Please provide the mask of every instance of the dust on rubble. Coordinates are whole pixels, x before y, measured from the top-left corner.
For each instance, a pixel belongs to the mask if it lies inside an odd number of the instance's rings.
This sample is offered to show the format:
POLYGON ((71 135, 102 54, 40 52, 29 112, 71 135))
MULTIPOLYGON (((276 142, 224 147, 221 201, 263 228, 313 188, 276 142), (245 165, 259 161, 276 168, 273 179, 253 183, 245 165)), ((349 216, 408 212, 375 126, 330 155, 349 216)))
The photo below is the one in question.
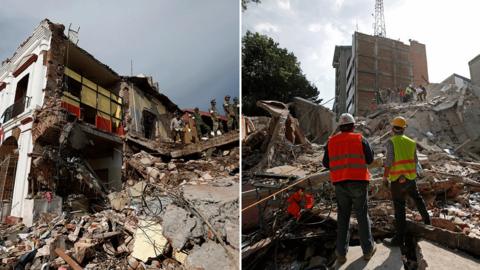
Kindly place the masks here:
MULTIPOLYGON (((394 231, 393 207, 389 189, 382 184, 383 164, 385 157, 385 143, 390 137, 390 120, 399 115, 407 117, 408 125, 405 134, 417 141, 418 156, 422 169, 417 180, 419 190, 427 205, 433 227, 429 229, 420 224, 421 218, 412 201, 407 201, 407 217, 411 231, 416 235, 450 248, 459 249, 480 257, 478 250, 472 250, 480 241, 480 88, 473 86, 463 87, 447 84, 429 84, 427 88, 428 97, 426 102, 392 103, 379 105, 376 111, 365 117, 357 117, 356 131, 360 132, 367 138, 375 152, 375 161, 369 168, 372 175, 369 196, 369 209, 374 237, 380 239, 392 235, 394 231)), ((298 126, 292 125, 287 130, 284 120, 291 116, 287 107, 271 102, 260 104, 271 113, 270 123, 263 118, 247 118, 253 128, 243 139, 242 209, 302 179, 302 186, 315 197, 315 207, 302 216, 299 222, 294 222, 286 212, 286 200, 296 189, 292 188, 242 212, 242 247, 243 251, 242 260, 247 270, 273 266, 283 270, 289 266, 325 268, 332 265, 335 259, 334 250, 335 227, 328 222, 336 218, 333 188, 321 163, 325 146, 292 138, 287 131, 297 130, 298 126)), ((356 222, 353 218, 351 244, 359 245, 356 231, 356 222)), ((408 265, 418 263, 406 258, 408 265)), ((289 122, 295 123, 295 118, 289 122)))
MULTIPOLYGON (((238 171, 239 147, 212 151, 211 155, 189 160, 179 159, 170 159, 166 161, 142 151, 128 157, 123 173, 127 178, 121 191, 111 192, 103 199, 93 202, 82 194, 72 194, 64 201, 63 212, 56 214, 43 213, 31 227, 27 227, 17 219, 8 219, 6 224, 0 224, 0 269, 39 269, 47 266, 52 269, 134 269, 237 269, 239 244, 238 229, 238 171)), ((39 159, 36 163, 47 162, 39 159)))

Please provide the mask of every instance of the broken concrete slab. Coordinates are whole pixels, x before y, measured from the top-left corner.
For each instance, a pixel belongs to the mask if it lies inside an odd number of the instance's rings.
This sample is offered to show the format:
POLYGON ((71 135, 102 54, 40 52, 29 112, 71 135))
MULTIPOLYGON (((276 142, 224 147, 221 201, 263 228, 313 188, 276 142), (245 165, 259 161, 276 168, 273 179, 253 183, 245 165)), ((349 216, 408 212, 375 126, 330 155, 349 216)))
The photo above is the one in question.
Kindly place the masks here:
POLYGON ((426 264, 426 269, 445 270, 455 269, 470 270, 474 270, 479 269, 480 264, 480 260, 466 254, 457 250, 451 250, 434 243, 427 241, 423 240, 418 242, 418 246, 423 260, 426 264))
POLYGON ((382 244, 377 244, 377 251, 369 261, 365 261, 363 258, 363 252, 360 246, 350 246, 347 255, 347 262, 340 266, 336 266, 335 269, 342 270, 381 269, 389 270, 396 269, 404 269, 404 265, 402 259, 402 255, 399 247, 391 248, 387 247, 382 244))
POLYGON ((113 209, 119 211, 123 210, 126 206, 128 206, 130 202, 130 198, 129 197, 126 193, 122 191, 123 192, 114 192, 107 195, 108 198, 113 209))
POLYGON ((203 227, 201 222, 195 217, 191 217, 189 212, 175 205, 171 204, 166 207, 165 212, 162 217, 163 219, 163 234, 171 243, 173 248, 180 250, 182 249, 188 240, 192 239, 199 237, 203 235, 203 227))
POLYGON ((172 158, 179 158, 181 157, 200 153, 208 149, 219 147, 225 145, 232 144, 239 141, 239 134, 236 132, 230 132, 211 138, 206 141, 201 141, 198 143, 185 146, 181 149, 175 150, 170 153, 172 158))
POLYGON ((232 181, 234 178, 227 178, 222 181, 218 180, 216 185, 186 185, 182 187, 183 193, 183 197, 187 200, 194 203, 197 202, 215 203, 224 204, 232 202, 237 200, 239 187, 237 182, 232 181), (223 182, 223 185, 218 184, 223 182))
POLYGON ((272 168, 270 168, 266 170, 267 173, 271 173, 281 175, 290 175, 300 177, 305 177, 307 172, 297 167, 292 166, 288 165, 281 165, 283 166, 279 166, 272 168))
POLYGON ((138 197, 142 196, 144 190, 146 185, 146 182, 144 181, 140 181, 135 184, 127 189, 128 190, 128 194, 132 197, 138 197))
POLYGON ((185 266, 189 269, 201 269, 218 270, 233 269, 237 269, 238 266, 233 264, 230 259, 225 250, 221 245, 216 243, 212 241, 208 241, 203 244, 199 247, 195 247, 187 257, 186 259, 185 266))
POLYGON ((168 242, 166 238, 163 235, 163 229, 162 225, 154 221, 144 220, 140 220, 134 238, 134 243, 132 255, 133 257, 145 262, 150 258, 154 258, 162 254, 168 242))

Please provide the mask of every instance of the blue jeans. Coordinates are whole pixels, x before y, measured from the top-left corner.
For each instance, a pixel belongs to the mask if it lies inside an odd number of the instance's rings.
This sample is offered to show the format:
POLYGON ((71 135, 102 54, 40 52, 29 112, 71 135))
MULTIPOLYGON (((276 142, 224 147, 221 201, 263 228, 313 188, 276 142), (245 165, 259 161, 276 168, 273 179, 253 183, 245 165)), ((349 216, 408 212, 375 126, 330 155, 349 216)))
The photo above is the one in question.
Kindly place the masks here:
POLYGON ((335 184, 335 189, 337 204, 337 237, 336 250, 338 254, 343 256, 347 254, 349 243, 349 237, 350 219, 352 208, 355 212, 358 224, 358 228, 362 250, 364 254, 368 253, 372 250, 374 243, 371 231, 371 222, 368 213, 368 182, 364 181, 344 181, 335 184))

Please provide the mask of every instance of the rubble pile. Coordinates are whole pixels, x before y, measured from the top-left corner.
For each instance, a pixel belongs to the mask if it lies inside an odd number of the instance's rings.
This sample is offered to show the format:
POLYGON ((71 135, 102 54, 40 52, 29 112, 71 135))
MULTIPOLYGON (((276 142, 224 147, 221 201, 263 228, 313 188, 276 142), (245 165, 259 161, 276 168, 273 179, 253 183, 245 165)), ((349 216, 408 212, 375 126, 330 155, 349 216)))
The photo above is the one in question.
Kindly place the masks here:
POLYGON ((298 120, 291 115, 287 105, 281 102, 275 101, 258 101, 256 105, 268 111, 271 117, 267 128, 263 127, 254 131, 245 138, 245 142, 242 146, 244 162, 242 165, 244 169, 254 167, 259 170, 281 165, 287 163, 304 151, 310 148, 310 144, 303 133, 299 125, 298 120))
POLYGON ((127 160, 124 173, 127 178, 121 191, 109 193, 103 210, 90 213, 92 207, 84 195, 72 193, 64 202, 63 213, 59 215, 44 213, 31 227, 27 227, 18 220, 14 220, 0 227, 0 269, 60 269, 236 269, 239 245, 238 232, 238 174, 235 170, 238 166, 239 147, 228 150, 218 151, 210 156, 195 160, 172 159, 166 162, 145 152, 136 153, 127 160))
MULTIPOLYGON (((480 256, 478 249, 480 245, 480 214, 479 210, 480 186, 480 97, 480 88, 473 86, 459 86, 447 84, 429 84, 427 88, 428 97, 426 102, 392 103, 379 105, 376 111, 365 117, 357 117, 356 130, 364 135, 368 140, 375 152, 375 161, 369 168, 372 175, 369 196, 369 211, 372 222, 372 231, 376 240, 392 235, 394 231, 393 208, 389 188, 382 183, 385 144, 391 135, 390 121, 396 116, 406 117, 408 125, 405 134, 417 141, 418 157, 421 166, 417 183, 420 192, 425 201, 432 220, 433 229, 426 229, 420 224, 421 218, 412 202, 407 201, 407 214, 410 230, 429 240, 451 248, 458 249, 480 256)), ((311 179, 298 184, 304 187, 306 192, 314 193, 316 207, 311 211, 314 216, 335 219, 334 193, 328 179, 328 175, 321 163, 324 145, 311 144, 311 150, 293 156, 281 166, 267 166, 264 170, 258 171, 244 163, 242 185, 251 191, 243 194, 243 208, 302 179, 311 179)), ((243 219, 255 217, 257 223, 244 227, 243 251, 262 250, 267 257, 277 253, 289 253, 287 234, 281 233, 280 224, 286 225, 282 228, 290 233, 299 233, 298 228, 289 227, 285 201, 297 188, 291 188, 286 192, 279 194, 258 206, 242 212, 243 219)), ((305 248, 288 254, 294 256, 288 262, 304 266, 309 266, 305 248)), ((296 237, 306 242, 314 233, 311 229, 296 237)), ((251 252, 243 256, 244 263, 254 260, 258 256, 251 252)), ((357 223, 352 219, 353 243, 358 243, 358 236, 355 232, 357 223)), ((324 268, 331 262, 331 254, 324 254, 322 259, 324 268)), ((324 236, 336 233, 330 230, 325 231, 324 236)), ((279 255, 276 264, 280 266, 282 261, 279 255)), ((258 265, 252 265, 251 269, 258 269, 258 265)))

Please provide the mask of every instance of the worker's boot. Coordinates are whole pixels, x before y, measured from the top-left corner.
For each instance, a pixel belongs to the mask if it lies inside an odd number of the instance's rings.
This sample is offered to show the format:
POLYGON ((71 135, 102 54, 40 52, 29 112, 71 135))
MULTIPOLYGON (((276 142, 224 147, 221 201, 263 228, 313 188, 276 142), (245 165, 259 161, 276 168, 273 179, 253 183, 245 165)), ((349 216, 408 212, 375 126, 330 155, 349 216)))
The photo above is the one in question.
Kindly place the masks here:
POLYGON ((395 236, 391 238, 387 238, 383 240, 383 242, 386 246, 393 247, 399 247, 403 245, 404 244, 401 238, 397 235, 395 235, 395 236))
POLYGON ((377 249, 376 245, 374 244, 370 252, 367 253, 363 255, 364 260, 368 260, 366 261, 370 260, 376 251, 377 249))
POLYGON ((336 263, 337 265, 341 265, 345 263, 346 261, 347 260, 345 255, 341 255, 336 251, 335 250, 336 258, 336 263))

